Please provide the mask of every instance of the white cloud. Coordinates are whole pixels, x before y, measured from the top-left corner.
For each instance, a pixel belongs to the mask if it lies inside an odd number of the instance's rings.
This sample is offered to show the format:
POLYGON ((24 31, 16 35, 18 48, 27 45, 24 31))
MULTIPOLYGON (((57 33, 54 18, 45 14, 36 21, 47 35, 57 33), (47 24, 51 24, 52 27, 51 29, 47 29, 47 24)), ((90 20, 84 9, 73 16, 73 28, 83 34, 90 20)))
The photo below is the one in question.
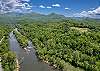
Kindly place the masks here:
POLYGON ((48 10, 49 9, 53 7, 47 6, 48 10))
POLYGON ((83 11, 79 13, 74 14, 74 16, 83 17, 94 17, 99 16, 100 18, 100 7, 99 7, 95 9, 90 11, 83 11))
POLYGON ((87 13, 89 12, 84 11, 80 12, 82 13, 75 13, 74 16, 77 17, 89 17, 92 16, 87 13))
POLYGON ((96 14, 100 14, 100 7, 98 7, 98 8, 92 11, 92 12, 96 14))
POLYGON ((14 12, 22 13, 23 11, 19 9, 15 9, 17 10, 14 10, 14 12))
POLYGON ((91 8, 89 9, 94 10, 96 8, 91 8))
POLYGON ((60 4, 54 4, 51 6, 56 7, 60 7, 60 4))
POLYGON ((41 8, 45 8, 46 7, 42 5, 38 6, 41 8))
POLYGON ((65 10, 70 10, 70 8, 65 8, 65 10))
POLYGON ((24 1, 29 2, 31 0, 21 0, 24 1))
POLYGON ((27 3, 23 3, 22 6, 22 8, 27 9, 31 9, 33 7, 31 6, 27 3))
POLYGON ((0 3, 0 13, 14 12, 22 12, 20 11, 25 12, 27 11, 28 13, 29 9, 30 11, 32 7, 29 3, 30 0, 1 0, 0 3), (21 2, 24 1, 26 2, 21 2))

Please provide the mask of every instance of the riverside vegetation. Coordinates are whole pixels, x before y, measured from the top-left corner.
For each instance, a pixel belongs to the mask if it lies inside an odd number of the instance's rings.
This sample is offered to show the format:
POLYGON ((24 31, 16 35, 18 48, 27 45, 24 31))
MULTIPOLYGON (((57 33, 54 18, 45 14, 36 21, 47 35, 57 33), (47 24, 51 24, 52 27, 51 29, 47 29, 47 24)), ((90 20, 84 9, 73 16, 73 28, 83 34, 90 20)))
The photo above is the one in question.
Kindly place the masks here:
MULTIPOLYGON (((22 47, 23 48, 27 47, 28 43, 28 39, 32 41, 32 42, 35 47, 37 55, 40 59, 60 70, 65 71, 100 71, 100 25, 100 21, 90 20, 86 20, 78 21, 71 19, 67 20, 55 21, 51 21, 51 20, 47 22, 43 21, 42 22, 40 21, 18 20, 17 23, 19 24, 15 24, 14 27, 18 29, 18 31, 15 30, 14 32, 19 43, 22 47)), ((11 29, 12 26, 8 25, 0 24, 0 40, 2 40, 2 42, 0 42, 0 54, 2 66, 4 70, 5 71, 14 71, 16 66, 16 60, 15 62, 16 56, 13 52, 12 53, 9 49, 8 38, 9 33, 14 29, 11 29)))
MULTIPOLYGON (((23 36, 18 30, 14 30, 14 33, 19 43, 22 48, 26 48, 28 45, 28 41, 27 37, 23 36)), ((17 29, 17 28, 16 27, 16 29, 17 29)))
POLYGON ((96 23, 94 25, 89 22, 89 21, 84 23, 75 21, 73 20, 62 20, 64 21, 56 22, 49 22, 45 23, 37 22, 33 22, 29 23, 24 21, 20 21, 18 25, 16 26, 21 33, 21 34, 25 36, 31 40, 35 46, 36 51, 39 58, 44 61, 52 65, 61 70, 66 71, 84 71, 82 70, 89 71, 100 71, 100 29, 100 25, 96 23))
POLYGON ((0 41, 1 39, 0 46, 0 52, 1 62, 3 69, 3 71, 14 71, 16 67, 16 59, 15 61, 16 55, 8 49, 10 49, 9 46, 8 37, 10 30, 11 32, 10 26, 2 24, 0 24, 0 41))

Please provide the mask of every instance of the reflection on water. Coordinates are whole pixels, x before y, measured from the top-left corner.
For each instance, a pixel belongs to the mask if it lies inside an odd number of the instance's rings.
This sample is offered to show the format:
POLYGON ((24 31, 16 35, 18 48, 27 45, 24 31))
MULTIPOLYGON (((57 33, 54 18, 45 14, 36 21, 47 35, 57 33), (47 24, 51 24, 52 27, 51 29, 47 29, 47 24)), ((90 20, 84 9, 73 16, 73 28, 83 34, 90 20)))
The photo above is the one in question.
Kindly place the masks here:
POLYGON ((12 31, 9 36, 10 36, 9 40, 10 44, 10 50, 16 53, 18 60, 20 64, 20 71, 57 71, 59 70, 54 70, 47 64, 43 62, 38 61, 37 56, 35 54, 35 49, 34 49, 31 41, 28 42, 29 46, 28 44, 27 48, 24 49, 20 48, 20 47, 17 40, 16 39, 15 35, 14 35, 12 31))

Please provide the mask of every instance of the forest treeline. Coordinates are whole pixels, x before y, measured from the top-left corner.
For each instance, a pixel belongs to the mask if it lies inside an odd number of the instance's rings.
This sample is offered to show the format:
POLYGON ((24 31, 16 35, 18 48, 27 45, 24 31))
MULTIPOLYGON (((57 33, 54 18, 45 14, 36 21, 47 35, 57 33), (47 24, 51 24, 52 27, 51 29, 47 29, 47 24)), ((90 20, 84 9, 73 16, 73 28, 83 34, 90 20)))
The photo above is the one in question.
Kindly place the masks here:
POLYGON ((27 47, 28 43, 28 39, 32 41, 32 42, 35 47, 38 58, 53 66, 58 69, 65 71, 100 71, 100 26, 99 22, 97 22, 93 20, 86 21, 86 20, 79 21, 71 19, 69 20, 63 20, 54 22, 54 21, 43 22, 39 21, 32 21, 31 19, 31 22, 27 20, 20 20, 16 22, 17 24, 10 25, 8 24, 0 24, 0 40, 2 40, 2 42, 0 42, 0 54, 2 66, 4 70, 5 71, 12 71, 15 69, 16 65, 16 60, 15 62, 16 56, 13 52, 10 51, 10 50, 8 38, 9 38, 9 34, 13 29, 12 29, 13 27, 18 29, 17 31, 15 30, 14 32, 20 45, 23 48, 27 47))
POLYGON ((26 22, 23 20, 24 21, 20 21, 18 25, 16 25, 16 26, 20 32, 20 33, 28 38, 32 41, 35 46, 35 48, 37 52, 38 57, 42 60, 54 66, 59 69, 63 70, 64 71, 82 71, 82 70, 89 71, 100 71, 100 29, 100 25, 96 23, 86 22, 83 23, 82 21, 80 22, 79 22, 72 20, 65 20, 58 22, 49 22, 45 23, 37 22, 32 22, 30 23, 26 22), (73 66, 68 67, 68 64, 73 66))
POLYGON ((16 62, 15 58, 16 60, 16 56, 12 51, 11 53, 9 46, 10 46, 9 43, 9 39, 8 41, 9 37, 9 34, 11 31, 12 30, 10 26, 8 25, 0 24, 0 60, 2 61, 0 61, 2 65, 3 71, 14 71, 16 68, 16 62))

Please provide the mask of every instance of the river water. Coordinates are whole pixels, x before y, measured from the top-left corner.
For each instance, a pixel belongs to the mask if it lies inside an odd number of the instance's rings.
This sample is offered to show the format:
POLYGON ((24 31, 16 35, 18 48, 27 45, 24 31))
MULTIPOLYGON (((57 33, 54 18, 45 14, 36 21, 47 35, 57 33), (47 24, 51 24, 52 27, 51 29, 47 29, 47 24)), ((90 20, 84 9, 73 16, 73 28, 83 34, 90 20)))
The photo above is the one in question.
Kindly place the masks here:
POLYGON ((40 62, 37 57, 35 53, 35 49, 34 49, 32 44, 30 40, 28 43, 29 44, 26 49, 22 49, 19 44, 17 40, 16 39, 15 35, 14 35, 12 31, 9 36, 10 36, 9 39, 10 46, 10 50, 16 53, 18 61, 19 61, 20 67, 20 71, 59 71, 55 69, 54 69, 50 66, 47 64, 43 62, 40 62))

